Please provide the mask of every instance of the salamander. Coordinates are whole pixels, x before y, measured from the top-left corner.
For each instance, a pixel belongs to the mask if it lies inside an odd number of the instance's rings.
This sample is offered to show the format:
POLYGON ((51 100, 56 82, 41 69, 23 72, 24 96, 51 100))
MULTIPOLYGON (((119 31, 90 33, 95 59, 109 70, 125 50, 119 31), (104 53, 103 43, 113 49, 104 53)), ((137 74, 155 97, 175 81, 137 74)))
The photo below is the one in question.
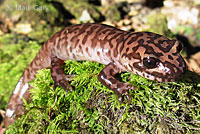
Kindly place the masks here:
POLYGON ((98 80, 104 85, 116 93, 121 103, 123 93, 129 101, 131 99, 128 93, 129 89, 135 89, 135 87, 130 84, 121 82, 114 77, 117 74, 121 72, 128 72, 140 75, 148 79, 155 80, 161 82, 169 82, 177 80, 187 70, 187 66, 183 58, 180 54, 182 47, 181 43, 177 40, 171 39, 161 35, 149 32, 131 32, 125 31, 109 26, 101 24, 93 24, 87 23, 85 24, 71 25, 56 33, 48 40, 44 44, 34 59, 28 66, 19 80, 10 98, 6 112, 5 123, 6 127, 14 122, 19 117, 23 114, 23 98, 28 101, 30 97, 29 89, 32 87, 27 83, 34 79, 38 70, 50 67, 52 78, 54 82, 54 86, 53 89, 55 90, 57 86, 61 86, 66 92, 72 91, 72 87, 70 85, 62 68, 64 61, 68 60, 85 61, 95 61, 107 65, 101 71, 98 76, 98 80))

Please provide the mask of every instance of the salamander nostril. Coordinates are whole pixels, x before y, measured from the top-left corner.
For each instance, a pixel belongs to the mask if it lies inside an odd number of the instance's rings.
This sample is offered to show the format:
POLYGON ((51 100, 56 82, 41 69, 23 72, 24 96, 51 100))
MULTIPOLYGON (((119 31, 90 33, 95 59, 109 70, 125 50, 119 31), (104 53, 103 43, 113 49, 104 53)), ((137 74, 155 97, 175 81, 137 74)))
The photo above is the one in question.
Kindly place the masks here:
POLYGON ((178 53, 182 50, 183 47, 181 43, 179 43, 176 49, 178 53))

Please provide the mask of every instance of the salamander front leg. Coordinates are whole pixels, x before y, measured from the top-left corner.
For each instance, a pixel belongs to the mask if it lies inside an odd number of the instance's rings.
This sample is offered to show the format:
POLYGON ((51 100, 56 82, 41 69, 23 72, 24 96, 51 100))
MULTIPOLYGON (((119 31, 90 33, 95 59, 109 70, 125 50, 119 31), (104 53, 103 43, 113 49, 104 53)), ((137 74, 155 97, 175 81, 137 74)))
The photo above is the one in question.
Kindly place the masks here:
POLYGON ((54 82, 54 86, 53 88, 54 92, 57 86, 61 86, 68 94, 68 90, 67 90, 68 88, 71 92, 72 90, 72 88, 68 81, 69 78, 66 76, 62 68, 62 66, 64 63, 64 61, 56 57, 51 57, 51 75, 54 82))
POLYGON ((100 73, 98 77, 98 80, 104 85, 108 88, 114 91, 118 96, 120 103, 122 103, 122 94, 124 93, 127 98, 130 104, 131 100, 131 99, 128 93, 128 90, 131 89, 135 89, 135 87, 134 87, 130 84, 121 82, 117 80, 114 76, 121 71, 120 70, 114 63, 109 63, 100 73))

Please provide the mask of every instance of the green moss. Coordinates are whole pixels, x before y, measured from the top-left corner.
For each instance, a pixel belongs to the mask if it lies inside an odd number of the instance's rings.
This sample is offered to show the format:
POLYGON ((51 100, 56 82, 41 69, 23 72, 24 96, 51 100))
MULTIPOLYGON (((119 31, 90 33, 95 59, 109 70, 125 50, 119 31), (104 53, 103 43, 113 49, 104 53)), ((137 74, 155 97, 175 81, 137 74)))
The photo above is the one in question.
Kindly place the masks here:
POLYGON ((24 41, 26 38, 22 36, 18 35, 18 36, 10 34, 6 34, 8 35, 2 36, 0 38, 0 98, 1 102, 0 109, 4 109, 5 108, 8 101, 10 95, 20 77, 27 66, 36 54, 38 51, 40 47, 36 42, 32 41, 27 41, 29 42, 24 41))
POLYGON ((129 82, 135 86, 136 90, 129 91, 132 99, 130 106, 125 97, 123 105, 119 103, 117 95, 100 83, 97 79, 100 70, 105 66, 98 63, 84 61, 86 62, 67 61, 66 63, 65 70, 66 74, 77 74, 71 81, 71 85, 74 87, 74 91, 67 94, 62 88, 58 87, 55 92, 52 90, 53 86, 49 69, 39 71, 35 80, 30 84, 34 87, 31 91, 33 100, 30 104, 26 104, 26 114, 7 130, 7 133, 86 133, 149 133, 167 132, 174 133, 197 133, 200 126, 198 120, 200 120, 199 104, 200 98, 200 88, 199 83, 191 82, 191 80, 185 79, 191 75, 189 72, 180 82, 162 83, 154 82, 133 74, 127 73, 121 73, 122 81, 127 82, 130 77, 129 82))

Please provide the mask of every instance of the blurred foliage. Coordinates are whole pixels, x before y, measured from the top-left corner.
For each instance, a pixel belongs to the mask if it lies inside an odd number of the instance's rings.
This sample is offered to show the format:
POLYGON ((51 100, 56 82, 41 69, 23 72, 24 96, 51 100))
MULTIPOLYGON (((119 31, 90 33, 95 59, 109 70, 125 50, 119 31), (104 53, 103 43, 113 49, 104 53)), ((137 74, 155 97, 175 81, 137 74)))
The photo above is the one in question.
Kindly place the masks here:
POLYGON ((20 35, 8 34, 7 35, 1 36, 0 39, 0 98, 1 102, 0 109, 5 109, 7 103, 10 95, 16 84, 22 74, 22 73, 26 68, 38 51, 40 47, 37 42, 33 41, 25 41, 28 39, 25 37, 20 35))
POLYGON ((200 27, 197 32, 197 37, 200 41, 200 27))
MULTIPOLYGON (((49 4, 44 1, 32 0, 34 1, 13 0, 11 1, 5 1, 1 7, 0 10, 0 14, 7 16, 10 20, 15 22, 10 22, 10 23, 25 24, 30 24, 31 26, 31 31, 32 32, 28 33, 29 38, 32 38, 36 40, 40 43, 45 42, 49 37, 51 35, 62 28, 61 25, 64 27, 63 24, 64 24, 64 20, 62 16, 60 16, 59 11, 54 8, 52 4, 49 4), (39 9, 42 8, 43 6, 43 9, 39 9)), ((11 25, 11 31, 17 31, 15 26, 11 25)))
POLYGON ((148 31, 163 35, 168 36, 166 37, 173 38, 174 36, 174 35, 168 28, 167 23, 167 19, 165 15, 160 13, 155 13, 157 14, 151 14, 147 17, 148 19, 147 18, 147 23, 149 26, 149 27, 148 31))
POLYGON ((94 20, 98 21, 99 20, 101 15, 100 16, 100 11, 98 7, 98 6, 91 4, 89 4, 87 0, 70 0, 66 1, 64 0, 60 0, 60 1, 69 12, 73 13, 73 14, 75 17, 75 19, 79 20, 80 16, 81 17, 84 10, 87 10, 93 19, 92 21, 94 22, 94 20))
POLYGON ((176 33, 183 33, 183 32, 189 35, 191 35, 192 34, 194 30, 191 26, 186 26, 180 25, 176 27, 176 28, 178 32, 176 33))

